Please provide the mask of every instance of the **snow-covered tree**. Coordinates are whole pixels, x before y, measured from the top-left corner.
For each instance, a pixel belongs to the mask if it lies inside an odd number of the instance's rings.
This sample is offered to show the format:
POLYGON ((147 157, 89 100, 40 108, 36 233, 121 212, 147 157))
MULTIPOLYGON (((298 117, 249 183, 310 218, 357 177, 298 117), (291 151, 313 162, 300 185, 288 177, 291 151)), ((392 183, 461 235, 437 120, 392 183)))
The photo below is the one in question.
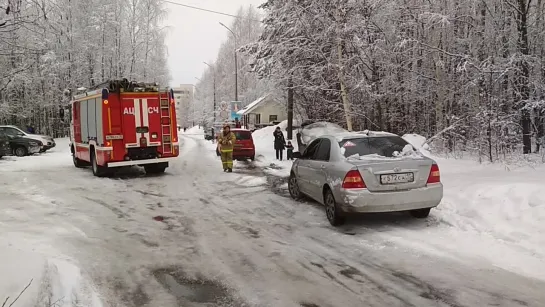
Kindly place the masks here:
POLYGON ((2 1, 0 3, 0 11, 6 13, 6 3, 10 4, 10 12, 5 16, 0 12, 0 24, 4 23, 0 32, 0 122, 20 125, 33 124, 40 132, 58 136, 63 133, 58 113, 59 106, 66 101, 66 92, 82 86, 89 87, 107 79, 126 78, 167 84, 169 80, 168 70, 166 60, 165 34, 160 24, 166 13, 160 0, 68 0, 34 1, 30 0, 2 1))

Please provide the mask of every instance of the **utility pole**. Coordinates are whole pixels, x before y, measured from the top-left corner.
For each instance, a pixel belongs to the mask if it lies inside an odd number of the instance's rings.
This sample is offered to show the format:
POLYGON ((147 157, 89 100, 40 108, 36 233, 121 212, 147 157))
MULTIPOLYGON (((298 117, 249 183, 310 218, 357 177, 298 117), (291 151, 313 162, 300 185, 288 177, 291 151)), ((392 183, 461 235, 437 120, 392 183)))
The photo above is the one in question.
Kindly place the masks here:
POLYGON ((341 90, 341 96, 343 103, 344 110, 347 126, 347 131, 353 131, 350 105, 344 80, 343 69, 344 63, 343 65, 344 60, 342 52, 342 40, 341 33, 339 25, 341 21, 340 3, 338 3, 336 12, 337 18, 337 23, 338 37, 337 44, 338 62, 339 60, 338 67, 339 65, 338 72, 338 76, 340 84, 341 90))
POLYGON ((219 24, 231 32, 234 38, 234 43, 235 45, 234 50, 235 70, 235 101, 238 101, 238 66, 237 47, 237 37, 235 33, 228 27, 222 23, 220 21, 219 24))
POLYGON ((216 120, 216 74, 215 67, 205 62, 203 62, 203 63, 211 68, 213 72, 213 124, 215 124, 216 120))
POLYGON ((288 82, 288 99, 287 104, 288 102, 287 115, 287 136, 288 140, 292 140, 293 134, 292 136, 293 128, 293 108, 294 102, 293 83, 291 76, 288 82))

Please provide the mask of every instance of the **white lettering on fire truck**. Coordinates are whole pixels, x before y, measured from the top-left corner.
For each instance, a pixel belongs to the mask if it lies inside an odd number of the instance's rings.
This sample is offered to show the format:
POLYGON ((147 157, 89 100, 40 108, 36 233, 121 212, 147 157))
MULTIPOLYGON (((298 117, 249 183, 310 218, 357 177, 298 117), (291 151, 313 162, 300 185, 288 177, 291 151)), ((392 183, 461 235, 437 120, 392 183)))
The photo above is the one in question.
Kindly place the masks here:
POLYGON ((128 107, 124 108, 123 114, 126 115, 134 115, 134 107, 130 108, 131 107, 128 107))
MULTIPOLYGON (((125 115, 134 115, 134 107, 125 107, 123 113, 125 115)), ((148 113, 151 114, 158 114, 159 112, 159 108, 157 107, 148 107, 148 113)))

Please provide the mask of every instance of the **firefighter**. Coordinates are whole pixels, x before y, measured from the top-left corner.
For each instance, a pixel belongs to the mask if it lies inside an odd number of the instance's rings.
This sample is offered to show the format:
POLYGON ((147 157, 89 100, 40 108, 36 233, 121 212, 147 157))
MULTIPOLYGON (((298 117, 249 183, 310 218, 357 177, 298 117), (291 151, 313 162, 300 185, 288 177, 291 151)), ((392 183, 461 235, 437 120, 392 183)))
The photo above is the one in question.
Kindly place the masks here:
POLYGON ((224 172, 232 172, 233 164, 233 150, 236 139, 235 133, 231 132, 229 124, 225 124, 222 132, 218 138, 218 144, 222 163, 224 172))

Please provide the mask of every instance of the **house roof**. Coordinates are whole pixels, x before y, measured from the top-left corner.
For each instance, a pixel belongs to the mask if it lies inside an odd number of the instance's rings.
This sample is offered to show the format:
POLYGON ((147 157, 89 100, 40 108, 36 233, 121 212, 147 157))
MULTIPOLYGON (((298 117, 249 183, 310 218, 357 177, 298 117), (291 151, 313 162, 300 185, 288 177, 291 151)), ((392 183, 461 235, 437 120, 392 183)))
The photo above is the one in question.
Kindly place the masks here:
POLYGON ((237 115, 244 115, 249 113, 255 109, 262 103, 271 95, 268 94, 256 100, 249 104, 241 110, 237 112, 237 115))

